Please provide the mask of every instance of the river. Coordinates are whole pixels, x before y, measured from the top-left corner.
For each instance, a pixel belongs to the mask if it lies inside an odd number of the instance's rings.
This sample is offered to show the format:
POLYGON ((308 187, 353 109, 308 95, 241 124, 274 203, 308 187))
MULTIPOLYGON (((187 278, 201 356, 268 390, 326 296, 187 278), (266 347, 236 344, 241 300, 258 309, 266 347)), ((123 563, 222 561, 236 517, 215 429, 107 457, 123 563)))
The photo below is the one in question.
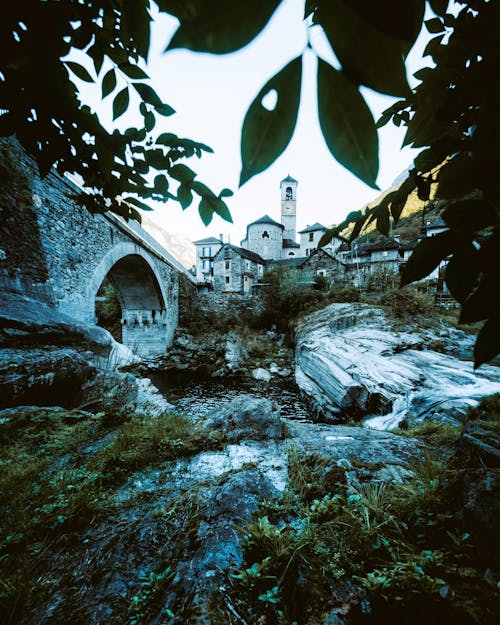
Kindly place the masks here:
POLYGON ((311 413, 306 401, 302 397, 299 389, 292 378, 273 378, 268 382, 257 381, 250 378, 239 377, 231 378, 217 378, 201 377, 186 373, 176 374, 155 374, 150 376, 153 383, 170 403, 174 405, 179 413, 203 417, 210 413, 223 403, 230 401, 240 395, 245 394, 250 394, 256 397, 269 399, 280 406, 282 417, 302 422, 311 422, 311 413))

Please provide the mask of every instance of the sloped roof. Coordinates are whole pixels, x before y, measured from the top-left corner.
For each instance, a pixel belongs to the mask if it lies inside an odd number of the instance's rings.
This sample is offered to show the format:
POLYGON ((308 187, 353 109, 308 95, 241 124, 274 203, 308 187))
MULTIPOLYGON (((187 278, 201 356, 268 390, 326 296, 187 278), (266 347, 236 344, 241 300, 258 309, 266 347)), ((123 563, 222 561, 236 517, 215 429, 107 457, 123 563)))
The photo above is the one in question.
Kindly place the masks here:
POLYGON ((255 221, 248 224, 247 228, 253 225, 260 224, 269 224, 281 227, 284 230, 284 226, 280 223, 271 218, 269 215, 265 214, 264 216, 255 221))
POLYGON ((283 240, 283 245, 282 247, 287 249, 288 248, 300 248, 300 244, 291 239, 285 238, 283 240))
POLYGON ((286 178, 285 178, 280 182, 288 182, 297 183, 298 181, 296 180, 288 174, 286 178))
POLYGON ((304 229, 299 232, 299 234, 305 233, 318 231, 321 230, 326 231, 327 229, 326 227, 318 222, 315 223, 315 224, 308 226, 304 229))
POLYGON ((244 248, 238 247, 231 244, 224 244, 221 249, 217 252, 216 256, 218 256, 224 252, 222 251, 230 249, 239 255, 243 258, 250 260, 259 264, 266 265, 266 261, 259 255, 251 251, 244 248))
POLYGON ((271 261, 270 265, 276 265, 285 266, 298 267, 303 265, 307 261, 308 257, 294 257, 292 258, 283 259, 275 260, 271 261))
POLYGON ((396 241, 393 237, 384 237, 376 241, 373 243, 364 245, 366 251, 390 250, 391 249, 399 249, 401 246, 400 242, 396 241))
POLYGON ((222 241, 214 237, 209 237, 196 241, 192 242, 196 245, 201 244, 212 244, 216 243, 222 245, 222 241))

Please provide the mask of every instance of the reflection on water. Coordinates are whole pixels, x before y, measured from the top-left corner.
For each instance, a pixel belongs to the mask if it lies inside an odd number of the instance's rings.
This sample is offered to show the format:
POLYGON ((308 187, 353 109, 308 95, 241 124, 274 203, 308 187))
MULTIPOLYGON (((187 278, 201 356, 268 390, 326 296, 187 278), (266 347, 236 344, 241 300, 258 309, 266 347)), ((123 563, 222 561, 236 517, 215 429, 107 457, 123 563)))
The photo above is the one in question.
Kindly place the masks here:
POLYGON ((281 409, 281 416, 300 421, 311 421, 310 412, 305 401, 301 397, 299 389, 292 378, 274 378, 267 382, 258 381, 248 378, 201 378, 195 375, 183 374, 156 374, 151 376, 152 381, 170 403, 174 405, 178 412, 200 416, 205 416, 222 404, 232 400, 242 394, 247 394, 268 399, 279 405, 281 409))

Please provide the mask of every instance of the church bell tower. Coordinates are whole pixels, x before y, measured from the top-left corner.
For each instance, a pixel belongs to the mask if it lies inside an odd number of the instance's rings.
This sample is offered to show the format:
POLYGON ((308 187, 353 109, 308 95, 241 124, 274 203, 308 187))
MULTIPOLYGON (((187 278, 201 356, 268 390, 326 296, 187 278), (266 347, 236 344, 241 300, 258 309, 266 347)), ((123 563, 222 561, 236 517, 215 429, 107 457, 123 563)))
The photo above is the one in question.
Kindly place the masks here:
POLYGON ((283 239, 290 239, 295 242, 296 240, 296 198, 298 181, 289 175, 280 182, 281 194, 281 222, 284 227, 283 235, 283 239))

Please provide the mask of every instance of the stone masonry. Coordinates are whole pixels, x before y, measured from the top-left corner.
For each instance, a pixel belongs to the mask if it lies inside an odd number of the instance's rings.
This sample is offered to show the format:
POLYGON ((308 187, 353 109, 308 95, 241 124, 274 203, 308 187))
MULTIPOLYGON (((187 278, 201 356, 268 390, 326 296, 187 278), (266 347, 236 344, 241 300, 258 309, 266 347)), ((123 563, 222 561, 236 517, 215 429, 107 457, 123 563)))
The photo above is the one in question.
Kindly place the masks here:
POLYGON ((80 189, 53 171, 41 180, 33 161, 25 157, 17 145, 2 143, 0 149, 0 288, 19 292, 54 306, 59 311, 79 321, 92 324, 96 323, 95 300, 98 289, 107 276, 117 291, 122 309, 123 342, 139 354, 148 355, 163 353, 172 340, 178 320, 179 275, 183 270, 179 263, 137 224, 129 223, 111 214, 92 215, 72 198, 80 189), (11 157, 17 152, 17 160, 11 157))

